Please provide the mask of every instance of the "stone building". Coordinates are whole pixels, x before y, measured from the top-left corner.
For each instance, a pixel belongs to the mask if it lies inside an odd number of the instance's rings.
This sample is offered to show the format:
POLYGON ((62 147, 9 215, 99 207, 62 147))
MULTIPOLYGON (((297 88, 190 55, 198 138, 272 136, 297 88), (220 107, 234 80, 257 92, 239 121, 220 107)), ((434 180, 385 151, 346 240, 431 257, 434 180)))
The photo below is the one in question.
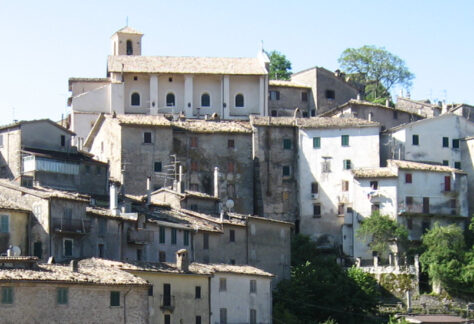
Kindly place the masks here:
POLYGON ((396 102, 395 107, 399 109, 411 112, 416 113, 425 117, 426 118, 430 118, 438 116, 442 113, 442 109, 441 104, 433 104, 428 100, 414 100, 410 98, 406 98, 398 96, 396 102))
POLYGON ((355 238, 355 234, 360 226, 361 221, 376 211, 389 216, 406 227, 409 232, 409 240, 420 241, 423 233, 432 227, 435 222, 439 222, 442 226, 455 223, 463 227, 468 219, 468 180, 465 172, 448 166, 435 165, 416 162, 393 160, 388 160, 388 166, 380 168, 362 168, 353 170, 352 195, 352 205, 351 212, 346 215, 343 228, 344 238, 343 250, 348 255, 367 259, 373 256, 367 248, 367 243, 355 238))
POLYGON ((293 81, 275 80, 270 80, 269 84, 268 105, 269 115, 273 117, 286 117, 293 116, 296 108, 298 108, 301 112, 302 116, 308 117, 311 111, 310 107, 314 107, 314 101, 312 97, 312 90, 310 85, 301 84, 293 81))
POLYGON ((0 308, 3 323, 38 323, 38 321, 52 323, 76 322, 81 323, 148 323, 148 291, 150 286, 145 280, 123 271, 109 267, 102 267, 95 259, 83 261, 69 265, 45 264, 37 263, 37 257, 0 257, 0 287, 2 294, 0 308))
POLYGON ((75 134, 49 119, 41 120, 23 121, 0 127, 0 177, 16 181, 26 186, 32 186, 33 182, 39 185, 64 190, 74 191, 96 195, 104 195, 108 192, 106 186, 107 180, 107 165, 99 161, 92 159, 91 155, 78 150, 76 146, 71 146, 71 142, 75 134))
POLYGON ((2 198, 0 198, 0 254, 5 254, 9 248, 14 246, 19 248, 19 254, 29 254, 29 237, 30 215, 30 210, 26 207, 13 201, 2 198))
POLYGON ((463 117, 472 122, 474 122, 474 106, 466 104, 453 104, 449 105, 445 105, 448 113, 452 113, 463 117))
POLYGON ((100 113, 111 114, 183 114, 188 118, 198 118, 216 113, 224 119, 247 119, 250 114, 267 115, 268 69, 269 59, 262 49, 255 58, 215 58, 191 57, 141 56, 141 47, 143 34, 129 27, 125 27, 115 33, 111 38, 112 48, 112 55, 108 57, 107 68, 107 78, 70 78, 68 87, 72 93, 68 103, 72 106, 71 129, 78 134, 78 138, 85 138, 100 113))
POLYGON ((378 122, 381 124, 383 130, 422 119, 426 117, 424 115, 420 115, 416 112, 404 110, 398 107, 392 107, 385 105, 376 104, 371 102, 351 99, 347 102, 320 115, 322 117, 352 117, 378 122))

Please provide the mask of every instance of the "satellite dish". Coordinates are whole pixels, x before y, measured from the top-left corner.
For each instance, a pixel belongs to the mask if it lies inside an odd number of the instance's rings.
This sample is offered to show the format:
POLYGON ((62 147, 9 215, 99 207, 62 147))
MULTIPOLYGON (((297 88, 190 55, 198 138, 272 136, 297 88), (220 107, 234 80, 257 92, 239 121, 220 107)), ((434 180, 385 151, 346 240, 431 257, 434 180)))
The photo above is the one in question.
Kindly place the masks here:
POLYGON ((19 256, 21 255, 21 251, 20 247, 16 246, 12 246, 12 255, 15 256, 19 256))
POLYGON ((234 201, 232 199, 228 199, 225 204, 228 210, 231 210, 234 206, 234 201))

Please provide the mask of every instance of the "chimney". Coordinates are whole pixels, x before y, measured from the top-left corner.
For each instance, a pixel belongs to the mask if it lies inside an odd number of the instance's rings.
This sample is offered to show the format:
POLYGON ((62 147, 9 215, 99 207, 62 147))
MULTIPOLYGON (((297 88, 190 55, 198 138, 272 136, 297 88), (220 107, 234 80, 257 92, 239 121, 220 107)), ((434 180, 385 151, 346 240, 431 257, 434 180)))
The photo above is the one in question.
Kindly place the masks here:
POLYGON ((177 269, 181 272, 187 272, 189 271, 189 267, 188 252, 186 249, 181 249, 176 252, 176 258, 177 262, 176 263, 177 269))
POLYGON ((361 99, 361 97, 360 93, 358 93, 356 99, 358 101, 362 100, 361 99))
POLYGON ((214 197, 219 198, 219 169, 220 168, 216 167, 214 169, 214 197))
POLYGON ((118 192, 117 183, 113 181, 111 181, 110 184, 110 188, 109 197, 110 201, 109 206, 110 209, 114 215, 118 215, 118 207, 117 209, 118 201, 118 192))
POLYGON ((149 205, 151 202, 151 177, 149 177, 151 176, 147 177, 146 183, 147 197, 147 204, 149 205))
POLYGON ((70 267, 71 271, 76 272, 78 272, 78 261, 76 260, 71 260, 70 263, 70 267))
POLYGON ((182 165, 179 165, 178 182, 177 186, 177 190, 176 191, 180 193, 184 193, 184 189, 183 174, 183 169, 182 165))
POLYGON ((7 256, 9 257, 14 256, 13 252, 13 248, 11 244, 7 250, 7 256))
POLYGON ((390 107, 390 100, 387 98, 385 103, 386 107, 390 107))

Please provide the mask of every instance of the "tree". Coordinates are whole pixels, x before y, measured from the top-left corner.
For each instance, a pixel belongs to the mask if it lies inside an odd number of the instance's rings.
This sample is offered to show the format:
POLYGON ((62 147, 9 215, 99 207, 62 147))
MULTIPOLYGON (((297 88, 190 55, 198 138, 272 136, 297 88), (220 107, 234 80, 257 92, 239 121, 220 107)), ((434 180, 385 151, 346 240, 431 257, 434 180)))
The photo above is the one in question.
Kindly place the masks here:
POLYGON ((390 251, 391 244, 396 244, 400 250, 406 248, 408 240, 408 231, 405 227, 386 215, 382 215, 378 212, 374 212, 370 217, 365 219, 362 223, 356 234, 357 237, 366 241, 370 241, 369 246, 372 251, 376 251, 381 256, 387 256, 390 251))
POLYGON ((291 63, 286 57, 286 56, 277 51, 273 50, 267 54, 270 60, 269 75, 269 80, 289 80, 291 75, 291 63))
POLYGON ((391 88, 397 84, 407 88, 411 86, 414 76, 407 68, 404 61, 397 56, 382 48, 366 45, 358 49, 352 48, 345 49, 338 60, 342 70, 349 75, 349 80, 361 93, 367 99, 373 101, 380 98, 389 98, 391 88))
POLYGON ((436 222, 433 228, 423 235, 422 242, 426 249, 424 253, 420 256, 420 261, 423 271, 427 272, 430 279, 436 291, 439 292, 441 288, 456 295, 474 295, 474 251, 473 247, 466 248, 465 239, 461 227, 455 224, 447 226, 441 226, 436 222))

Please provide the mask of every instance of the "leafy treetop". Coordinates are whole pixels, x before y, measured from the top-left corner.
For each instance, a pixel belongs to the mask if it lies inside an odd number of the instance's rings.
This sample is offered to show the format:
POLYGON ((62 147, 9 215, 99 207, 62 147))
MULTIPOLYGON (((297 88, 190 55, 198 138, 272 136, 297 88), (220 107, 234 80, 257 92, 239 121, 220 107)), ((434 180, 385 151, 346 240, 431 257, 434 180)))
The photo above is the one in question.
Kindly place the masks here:
POLYGON ((267 53, 269 57, 270 61, 269 72, 269 80, 289 80, 291 75, 291 62, 287 59, 285 55, 275 50, 267 53))

